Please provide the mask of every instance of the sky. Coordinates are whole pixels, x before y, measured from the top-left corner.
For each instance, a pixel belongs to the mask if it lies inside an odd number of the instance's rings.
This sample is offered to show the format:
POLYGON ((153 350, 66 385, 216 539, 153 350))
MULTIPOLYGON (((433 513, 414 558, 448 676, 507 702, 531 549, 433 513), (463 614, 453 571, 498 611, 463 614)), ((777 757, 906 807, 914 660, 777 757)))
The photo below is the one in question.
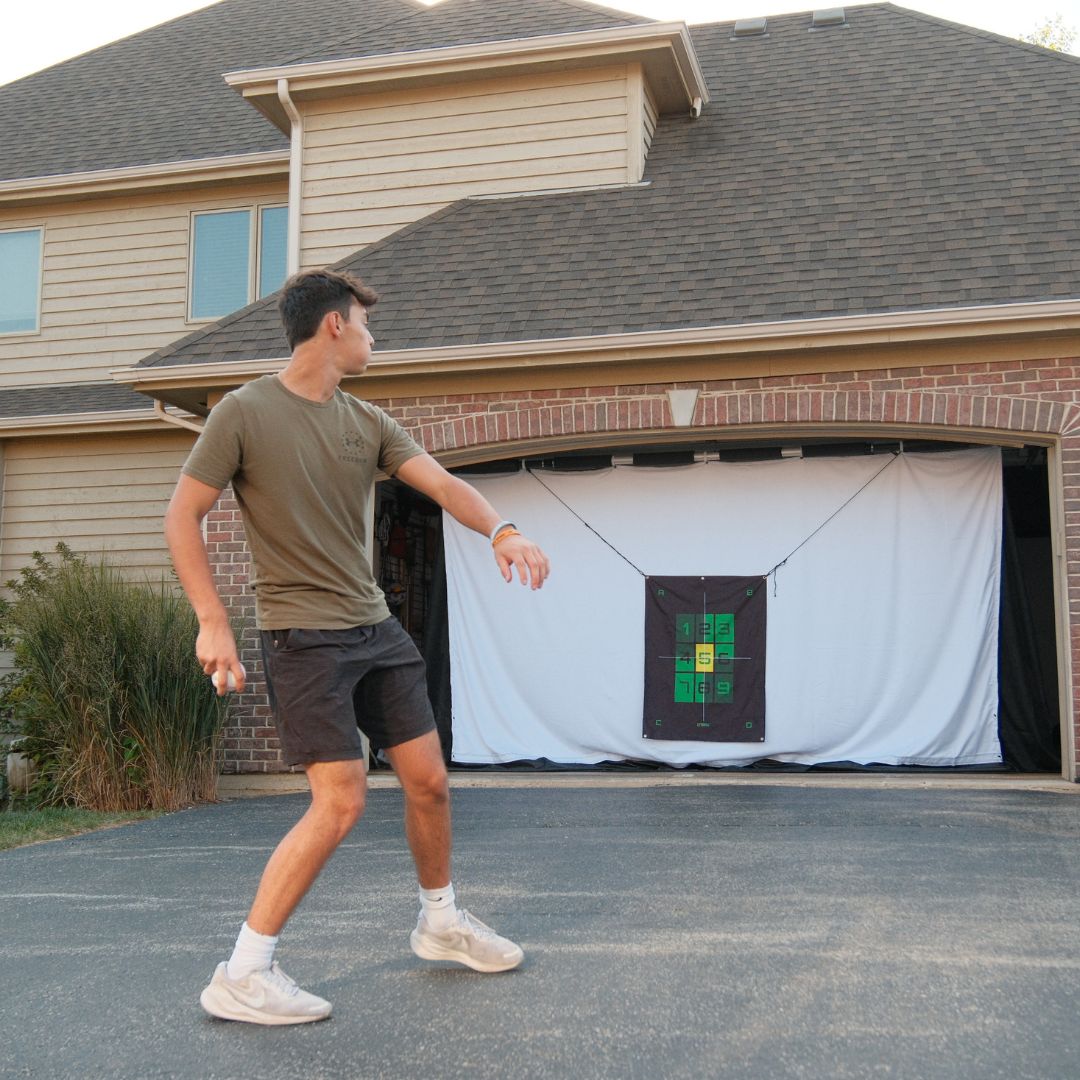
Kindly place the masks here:
MULTIPOLYGON (((204 0, 51 0, 37 3, 10 3, 3 15, 4 33, 0 40, 0 85, 206 5, 204 0)), ((1033 32, 1044 20, 1059 14, 1067 25, 1080 31, 1080 0, 901 0, 900 5, 1011 37, 1033 32)), ((663 21, 714 22, 840 5, 844 0, 621 0, 617 3, 607 0, 608 5, 663 21)), ((1080 52, 1080 33, 1072 49, 1080 52)))

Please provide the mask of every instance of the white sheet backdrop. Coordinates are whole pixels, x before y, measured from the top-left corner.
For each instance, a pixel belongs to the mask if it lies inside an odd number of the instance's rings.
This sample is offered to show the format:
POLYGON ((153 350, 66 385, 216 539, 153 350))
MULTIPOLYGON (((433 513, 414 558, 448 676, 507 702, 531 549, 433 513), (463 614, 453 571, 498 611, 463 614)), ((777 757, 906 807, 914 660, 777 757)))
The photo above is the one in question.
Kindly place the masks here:
MULTIPOLYGON (((1000 453, 992 448, 900 457, 783 567, 769 584, 766 741, 753 744, 654 741, 642 738, 644 584, 641 575, 580 523, 528 473, 470 478, 503 514, 544 547, 552 561, 552 577, 539 593, 501 580, 485 540, 445 517, 455 759, 466 764, 542 758, 570 764, 635 758, 674 764, 741 765, 765 757, 808 764, 830 761, 947 766, 1001 761, 996 728, 1001 485, 1000 453)), ((650 469, 630 466, 589 473, 542 473, 543 481, 646 574, 745 575, 768 572, 861 487, 886 461, 880 455, 650 469)))

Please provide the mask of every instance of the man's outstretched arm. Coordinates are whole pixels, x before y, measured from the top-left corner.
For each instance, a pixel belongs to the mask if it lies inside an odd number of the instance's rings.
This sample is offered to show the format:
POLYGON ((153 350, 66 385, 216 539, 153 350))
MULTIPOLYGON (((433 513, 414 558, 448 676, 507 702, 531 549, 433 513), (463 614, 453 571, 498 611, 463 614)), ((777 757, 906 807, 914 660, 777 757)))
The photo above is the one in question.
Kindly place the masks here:
MULTIPOLYGON (((501 519, 489 502, 471 485, 448 472, 427 453, 409 459, 396 472, 396 477, 429 497, 463 525, 487 537, 501 519)), ((530 584, 533 589, 540 589, 551 570, 547 557, 535 543, 520 535, 510 535, 494 546, 495 559, 505 580, 511 582, 515 567, 523 584, 530 584)))
POLYGON ((177 575, 199 621, 200 630, 196 643, 196 655, 206 674, 213 675, 216 671, 219 696, 227 692, 227 673, 231 672, 238 690, 244 689, 244 675, 226 610, 214 584, 201 526, 203 520, 220 495, 220 491, 185 474, 179 480, 165 516, 165 535, 177 575))

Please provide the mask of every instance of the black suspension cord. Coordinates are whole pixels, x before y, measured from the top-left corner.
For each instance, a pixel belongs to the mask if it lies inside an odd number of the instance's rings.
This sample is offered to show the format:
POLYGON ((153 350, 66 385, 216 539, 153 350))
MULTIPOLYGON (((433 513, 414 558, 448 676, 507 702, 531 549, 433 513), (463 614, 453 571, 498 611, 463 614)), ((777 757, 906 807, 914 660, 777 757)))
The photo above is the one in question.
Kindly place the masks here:
POLYGON ((823 529, 890 466, 895 462, 900 455, 900 451, 893 451, 890 459, 865 483, 832 514, 783 559, 765 574, 763 578, 773 577, 774 595, 776 595, 776 572, 787 563, 790 558, 823 529))
POLYGON ((535 479, 561 504, 591 532, 644 578, 648 576, 627 557, 605 538, 576 512, 533 471, 529 470, 531 476, 535 479))
MULTIPOLYGON (((900 451, 893 451, 891 458, 851 496, 797 546, 762 576, 763 580, 773 576, 774 596, 776 593, 776 573, 796 553, 820 532, 891 465, 900 457, 900 451)), ((528 470, 530 475, 592 533, 644 578, 649 576, 594 528, 571 507, 532 470, 528 470)))

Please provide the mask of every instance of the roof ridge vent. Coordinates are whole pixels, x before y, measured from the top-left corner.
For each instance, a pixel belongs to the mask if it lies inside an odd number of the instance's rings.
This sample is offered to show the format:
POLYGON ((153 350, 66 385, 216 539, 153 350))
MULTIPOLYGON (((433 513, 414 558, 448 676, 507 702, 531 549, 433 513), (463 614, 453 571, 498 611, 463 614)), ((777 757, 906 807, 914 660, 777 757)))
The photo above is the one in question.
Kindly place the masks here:
POLYGON ((847 26, 845 9, 841 7, 813 10, 810 30, 817 30, 840 26, 847 26))
POLYGON ((766 35, 767 29, 767 20, 764 16, 756 18, 737 20, 734 25, 732 39, 766 35))

